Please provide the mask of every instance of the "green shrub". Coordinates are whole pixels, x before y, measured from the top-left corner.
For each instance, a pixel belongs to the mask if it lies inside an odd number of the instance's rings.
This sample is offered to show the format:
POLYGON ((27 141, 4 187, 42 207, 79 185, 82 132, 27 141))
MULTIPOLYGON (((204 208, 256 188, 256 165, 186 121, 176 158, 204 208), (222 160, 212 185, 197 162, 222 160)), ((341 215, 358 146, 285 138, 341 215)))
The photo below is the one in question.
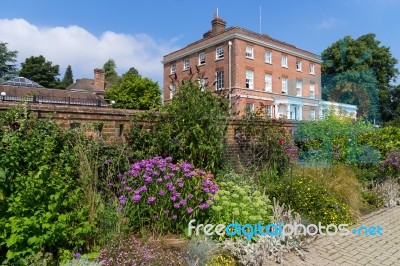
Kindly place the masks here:
POLYGON ((128 137, 130 143, 135 151, 144 151, 142 155, 147 158, 155 156, 172 157, 176 161, 185 161, 194 165, 198 168, 213 172, 221 167, 223 162, 222 157, 225 151, 225 137, 227 126, 227 119, 228 111, 226 100, 213 94, 208 90, 203 90, 195 83, 191 82, 187 82, 180 86, 177 94, 175 94, 173 100, 164 107, 155 115, 151 114, 147 117, 134 117, 132 129, 128 137), (142 128, 138 126, 139 122, 145 120, 150 122, 151 128, 142 128))
MULTIPOLYGON (((247 115, 242 118, 235 129, 235 142, 239 149, 239 161, 244 170, 253 172, 257 172, 262 168, 268 167, 270 168, 274 167, 278 172, 279 176, 287 170, 290 160, 296 157, 297 149, 291 136, 283 126, 283 120, 265 119, 259 111, 247 115)), ((238 168, 237 164, 234 169, 238 168)))
POLYGON ((300 213, 302 219, 307 220, 311 223, 316 224, 320 222, 324 225, 333 224, 350 223, 354 222, 349 211, 349 207, 347 203, 338 199, 334 193, 310 177, 294 174, 291 176, 286 176, 276 181, 273 181, 266 184, 267 193, 270 198, 276 197, 279 201, 288 205, 295 211, 300 213))
POLYGON ((238 264, 234 258, 228 255, 222 254, 218 254, 210 259, 206 264, 206 266, 234 266, 238 265, 238 264))
POLYGON ((360 215, 363 207, 362 190, 362 183, 358 180, 355 172, 353 171, 354 167, 343 164, 335 164, 331 167, 325 168, 302 168, 299 166, 294 166, 293 173, 298 176, 303 175, 308 178, 311 179, 326 189, 329 194, 333 196, 341 202, 345 203, 348 207, 349 212, 353 218, 358 218, 360 215))
POLYGON ((52 253, 56 261, 63 249, 74 249, 85 245, 93 232, 93 226, 88 220, 88 211, 87 207, 77 208, 77 203, 82 199, 82 191, 77 181, 78 175, 76 167, 78 159, 70 152, 72 148, 70 144, 73 140, 73 135, 62 131, 57 125, 49 121, 29 118, 27 107, 18 108, 1 114, 0 137, 0 159, 2 163, 0 171, 0 189, 2 196, 0 203, 0 210, 2 214, 0 218, 0 261, 17 265, 30 265, 26 261, 27 257, 39 252, 52 253))
POLYGON ((307 121, 303 122, 299 125, 295 134, 295 140, 300 149, 300 157, 307 162, 322 162, 330 164, 335 163, 342 163, 366 165, 377 163, 380 157, 380 150, 373 148, 376 146, 363 142, 361 138, 364 135, 374 134, 377 130, 370 124, 362 120, 353 121, 351 118, 335 114, 331 111, 323 120, 307 121))
POLYGON ((219 182, 219 189, 217 193, 214 197, 214 203, 211 208, 209 220, 211 224, 225 224, 225 225, 236 222, 242 224, 262 222, 264 224, 269 224, 272 220, 272 206, 270 201, 267 196, 256 190, 253 192, 250 191, 250 186, 247 185, 243 186, 238 185, 233 182, 219 182))

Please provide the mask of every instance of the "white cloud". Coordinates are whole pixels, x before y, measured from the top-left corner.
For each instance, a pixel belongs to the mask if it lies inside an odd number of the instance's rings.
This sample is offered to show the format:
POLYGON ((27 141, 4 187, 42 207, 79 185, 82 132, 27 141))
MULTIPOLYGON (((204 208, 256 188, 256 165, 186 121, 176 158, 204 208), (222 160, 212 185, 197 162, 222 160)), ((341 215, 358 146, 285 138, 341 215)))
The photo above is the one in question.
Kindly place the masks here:
POLYGON ((93 78, 93 68, 100 67, 110 58, 115 60, 117 67, 117 73, 122 74, 131 67, 135 67, 143 75, 151 78, 162 83, 162 79, 163 71, 161 62, 163 55, 167 54, 176 49, 176 38, 168 41, 157 40, 144 33, 132 35, 108 31, 103 33, 100 37, 95 36, 83 28, 76 26, 45 28, 33 25, 23 19, 0 19, 0 41, 8 43, 8 50, 18 50, 18 62, 22 62, 28 57, 42 55, 48 60, 61 66, 61 77, 66 66, 71 64, 74 74, 74 78, 93 78))
POLYGON ((343 25, 343 22, 337 19, 333 18, 329 18, 322 21, 313 27, 314 30, 329 30, 340 26, 343 25))

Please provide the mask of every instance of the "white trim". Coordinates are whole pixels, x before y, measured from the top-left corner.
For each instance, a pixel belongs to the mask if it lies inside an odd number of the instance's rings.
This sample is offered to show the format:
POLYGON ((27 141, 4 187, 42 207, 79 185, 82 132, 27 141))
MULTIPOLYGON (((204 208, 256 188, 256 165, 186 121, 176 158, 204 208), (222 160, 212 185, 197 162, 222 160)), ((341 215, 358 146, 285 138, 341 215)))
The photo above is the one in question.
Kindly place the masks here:
MULTIPOLYGON (((162 61, 163 64, 169 63, 176 60, 186 57, 192 54, 216 45, 235 38, 254 43, 280 52, 308 60, 309 61, 314 62, 320 64, 323 62, 318 55, 314 57, 304 54, 300 52, 296 52, 271 43, 247 36, 243 34, 237 33, 233 33, 222 38, 216 39, 216 40, 204 45, 200 45, 199 47, 192 49, 181 54, 162 61)), ((187 46, 183 48, 184 49, 194 45, 187 46)))
POLYGON ((274 102, 274 99, 273 98, 269 98, 260 96, 256 96, 243 94, 232 94, 232 97, 237 97, 250 99, 263 100, 270 101, 274 102))

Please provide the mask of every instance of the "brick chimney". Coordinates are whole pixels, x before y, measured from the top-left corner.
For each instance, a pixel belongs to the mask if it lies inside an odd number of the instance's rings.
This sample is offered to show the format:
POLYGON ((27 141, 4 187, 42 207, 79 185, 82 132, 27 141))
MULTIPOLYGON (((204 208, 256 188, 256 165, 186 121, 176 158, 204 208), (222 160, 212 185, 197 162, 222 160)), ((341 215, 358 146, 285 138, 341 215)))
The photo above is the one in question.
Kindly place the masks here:
POLYGON ((224 31, 226 28, 226 22, 222 19, 215 15, 214 14, 214 18, 211 23, 212 25, 212 34, 215 34, 224 31))
POLYGON ((226 28, 226 23, 223 19, 219 18, 216 14, 214 14, 214 18, 211 23, 212 25, 212 29, 203 34, 203 38, 206 38, 210 36, 221 32, 225 30, 226 28))
POLYGON ((104 94, 105 86, 105 71, 102 69, 97 68, 95 69, 94 70, 94 89, 95 91, 100 93, 103 92, 104 94))

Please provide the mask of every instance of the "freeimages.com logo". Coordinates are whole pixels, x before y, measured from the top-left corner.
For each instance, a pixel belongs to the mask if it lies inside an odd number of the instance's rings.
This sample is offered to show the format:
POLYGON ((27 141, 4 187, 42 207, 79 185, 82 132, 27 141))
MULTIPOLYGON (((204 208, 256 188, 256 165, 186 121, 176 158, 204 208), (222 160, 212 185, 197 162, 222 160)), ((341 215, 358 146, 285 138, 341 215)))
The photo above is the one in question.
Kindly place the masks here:
POLYGON ((197 220, 193 219, 188 223, 188 236, 191 236, 193 231, 196 236, 203 234, 209 236, 211 236, 215 234, 220 236, 227 235, 232 237, 235 236, 245 236, 248 241, 257 235, 264 236, 268 235, 274 237, 285 237, 293 235, 306 235, 313 236, 317 234, 323 235, 333 236, 337 235, 342 236, 346 236, 352 234, 352 233, 359 236, 363 235, 368 236, 383 236, 383 229, 380 225, 367 227, 363 225, 357 228, 350 230, 348 224, 338 224, 340 225, 331 224, 324 226, 319 222, 318 225, 312 224, 307 225, 299 224, 287 224, 283 225, 281 221, 277 224, 273 224, 263 225, 260 221, 255 224, 246 224, 242 225, 237 222, 226 225, 222 224, 212 225, 214 224, 205 224, 192 225, 197 220))

